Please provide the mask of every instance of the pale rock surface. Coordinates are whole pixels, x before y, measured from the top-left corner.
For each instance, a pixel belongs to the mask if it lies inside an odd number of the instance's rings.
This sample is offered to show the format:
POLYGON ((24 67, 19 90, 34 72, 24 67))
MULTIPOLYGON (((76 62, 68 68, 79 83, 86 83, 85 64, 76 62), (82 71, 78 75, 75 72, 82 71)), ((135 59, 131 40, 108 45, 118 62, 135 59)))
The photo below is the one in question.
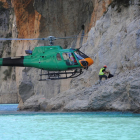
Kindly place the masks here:
POLYGON ((101 67, 105 65, 107 65, 109 70, 112 74, 116 75, 128 69, 132 69, 140 66, 140 45, 139 40, 140 40, 139 36, 140 24, 140 9, 138 5, 132 5, 128 7, 122 7, 121 13, 116 11, 116 5, 113 9, 111 4, 110 5, 107 12, 102 16, 100 20, 97 21, 95 27, 91 28, 91 29, 88 34, 89 37, 88 37, 87 41, 83 46, 81 50, 83 51, 90 56, 94 60, 94 64, 81 76, 76 79, 72 79, 72 85, 83 86, 90 86, 97 82, 98 78, 98 73, 101 67))
MULTIPOLYGON (((11 67, 0 67, 0 103, 18 103, 18 96, 17 92, 18 92, 16 81, 15 68, 11 67)), ((12 37, 13 31, 13 24, 12 24, 14 20, 14 13, 12 8, 8 8, 12 6, 11 5, 10 1, 3 0, 0 1, 0 38, 8 38, 12 37), (4 2, 2 4, 1 2, 1 1, 4 2)), ((10 41, 0 41, 0 58, 3 57, 10 57, 11 55, 11 46, 12 42, 10 41)))
POLYGON ((130 70, 120 74, 115 77, 109 79, 100 83, 101 84, 90 86, 92 87, 84 88, 79 89, 81 88, 67 90, 67 91, 60 94, 55 97, 48 100, 43 96, 41 95, 36 95, 31 97, 25 102, 23 108, 22 106, 21 110, 27 110, 29 109, 37 111, 67 111, 121 111, 125 112, 126 111, 130 111, 140 113, 140 67, 133 70, 130 70))
MULTIPOLYGON (((24 38, 29 38, 46 37, 49 35, 53 35, 57 37, 79 34, 85 34, 88 38, 73 40, 62 40, 55 43, 63 46, 61 47, 70 47, 77 48, 82 45, 81 51, 85 52, 88 55, 94 60, 94 65, 93 65, 79 77, 71 80, 54 81, 38 82, 40 70, 33 68, 13 68, 1 67, 0 76, 1 76, 0 91, 1 98, 0 103, 11 103, 11 99, 15 102, 20 101, 19 108, 25 110, 59 111, 85 111, 102 110, 139 111, 139 84, 138 74, 140 63, 140 15, 139 0, 129 0, 131 1, 123 0, 85 0, 81 2, 81 0, 76 1, 72 0, 64 1, 66 0, 57 1, 41 0, 28 0, 28 4, 24 1, 15 0, 11 2, 11 13, 6 15, 1 15, 6 24, 3 23, 0 27, 3 31, 1 33, 5 35, 11 33, 13 38, 19 37, 24 38), (99 85, 94 85, 98 80, 98 72, 103 65, 107 65, 108 68, 115 77, 99 85), (130 69, 132 69, 130 77, 129 77, 123 73, 130 69), (6 75, 11 75, 7 77, 2 73, 5 71, 6 75), (7 24, 10 18, 11 24, 7 24), (83 25, 85 26, 85 30, 82 30, 83 25), (16 97, 8 96, 11 95, 17 95, 16 97)), ((44 45, 48 45, 48 42, 28 41, 11 41, 11 51, 6 43, 7 49, 3 51, 3 44, 0 45, 3 57, 25 55, 25 49, 32 49, 36 46, 44 45)), ((6 3, 6 0, 0 0, 2 1, 6 3)))
MULTIPOLYGON (((139 82, 140 80, 139 76, 140 70, 140 44, 139 40, 140 26, 140 9, 137 3, 139 1, 135 1, 133 4, 125 7, 123 4, 118 5, 113 3, 109 6, 106 13, 96 22, 95 27, 92 27, 88 34, 87 42, 83 46, 81 50, 94 59, 94 64, 82 75, 70 81, 70 89, 59 93, 56 97, 52 97, 50 100, 46 99, 43 103, 39 104, 39 110, 50 111, 98 111, 102 110, 129 111, 140 111, 140 102, 139 98, 140 94, 140 86, 139 82), (104 82, 99 85, 94 85, 98 80, 98 73, 100 69, 103 65, 107 65, 110 71, 115 77, 104 82)), ((25 100, 25 109, 29 106, 25 100)), ((24 104, 22 108, 24 110, 24 104)), ((34 103, 34 100, 31 101, 34 103)))

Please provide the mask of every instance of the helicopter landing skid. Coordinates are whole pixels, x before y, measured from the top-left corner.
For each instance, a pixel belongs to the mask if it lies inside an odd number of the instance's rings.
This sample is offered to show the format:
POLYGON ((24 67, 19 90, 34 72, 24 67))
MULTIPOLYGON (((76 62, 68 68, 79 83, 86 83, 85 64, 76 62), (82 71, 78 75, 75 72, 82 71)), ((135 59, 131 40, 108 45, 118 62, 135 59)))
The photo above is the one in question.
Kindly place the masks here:
POLYGON ((64 71, 52 72, 48 71, 48 73, 44 74, 43 74, 41 69, 41 72, 39 81, 47 81, 48 79, 53 80, 59 80, 64 79, 73 78, 77 77, 83 73, 82 69, 77 69, 73 71, 64 71), (47 78, 43 79, 43 76, 47 76, 47 78))

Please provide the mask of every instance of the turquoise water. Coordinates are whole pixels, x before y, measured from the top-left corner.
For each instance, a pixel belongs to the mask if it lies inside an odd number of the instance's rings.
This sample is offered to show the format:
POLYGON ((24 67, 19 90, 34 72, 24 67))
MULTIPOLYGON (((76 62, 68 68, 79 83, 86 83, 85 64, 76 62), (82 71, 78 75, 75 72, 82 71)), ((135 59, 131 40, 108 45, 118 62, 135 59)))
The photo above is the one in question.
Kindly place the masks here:
POLYGON ((0 140, 140 140, 140 115, 138 114, 126 113, 120 113, 116 112, 112 113, 108 112, 84 113, 45 113, 41 112, 37 113, 31 112, 20 112, 16 111, 17 109, 17 105, 0 105, 0 140))

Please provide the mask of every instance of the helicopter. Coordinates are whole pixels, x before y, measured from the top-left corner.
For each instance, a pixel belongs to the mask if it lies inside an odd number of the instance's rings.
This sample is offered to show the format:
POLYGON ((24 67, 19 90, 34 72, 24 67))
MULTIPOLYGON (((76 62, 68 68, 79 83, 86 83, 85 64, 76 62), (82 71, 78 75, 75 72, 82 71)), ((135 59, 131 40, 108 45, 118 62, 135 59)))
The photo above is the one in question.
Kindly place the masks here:
POLYGON ((30 39, 26 38, 0 38, 0 40, 47 40, 51 43, 47 46, 43 46, 35 47, 33 51, 31 50, 25 50, 25 54, 26 52, 27 56, 10 57, 6 58, 0 58, 0 66, 6 66, 25 67, 32 67, 36 68, 41 69, 40 77, 39 81, 46 81, 47 79, 54 80, 64 79, 73 78, 77 77, 83 73, 83 69, 85 69, 87 70, 89 66, 91 66, 94 62, 91 58, 79 50, 81 49, 71 49, 73 48, 68 49, 64 49, 60 46, 54 45, 54 40, 61 39, 65 39, 70 38, 72 37, 63 37, 57 38, 53 36, 50 36, 46 38, 34 38, 30 39), (45 75, 48 78, 43 79, 45 75), (45 70, 45 73, 43 73, 43 70, 45 70))

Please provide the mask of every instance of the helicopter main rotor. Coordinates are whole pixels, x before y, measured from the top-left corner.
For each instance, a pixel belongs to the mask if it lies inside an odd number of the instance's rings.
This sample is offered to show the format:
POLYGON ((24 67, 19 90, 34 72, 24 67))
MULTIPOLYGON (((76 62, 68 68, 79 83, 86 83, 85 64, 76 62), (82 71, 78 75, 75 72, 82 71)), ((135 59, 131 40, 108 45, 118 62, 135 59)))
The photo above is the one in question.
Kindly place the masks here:
POLYGON ((50 45, 51 46, 55 43, 52 41, 59 39, 64 39, 77 38, 83 37, 87 37, 89 36, 85 36, 73 35, 75 36, 63 37, 58 37, 58 38, 53 36, 49 36, 46 38, 0 38, 0 41, 5 41, 9 40, 7 41, 14 40, 45 40, 50 42, 49 46, 50 45))

